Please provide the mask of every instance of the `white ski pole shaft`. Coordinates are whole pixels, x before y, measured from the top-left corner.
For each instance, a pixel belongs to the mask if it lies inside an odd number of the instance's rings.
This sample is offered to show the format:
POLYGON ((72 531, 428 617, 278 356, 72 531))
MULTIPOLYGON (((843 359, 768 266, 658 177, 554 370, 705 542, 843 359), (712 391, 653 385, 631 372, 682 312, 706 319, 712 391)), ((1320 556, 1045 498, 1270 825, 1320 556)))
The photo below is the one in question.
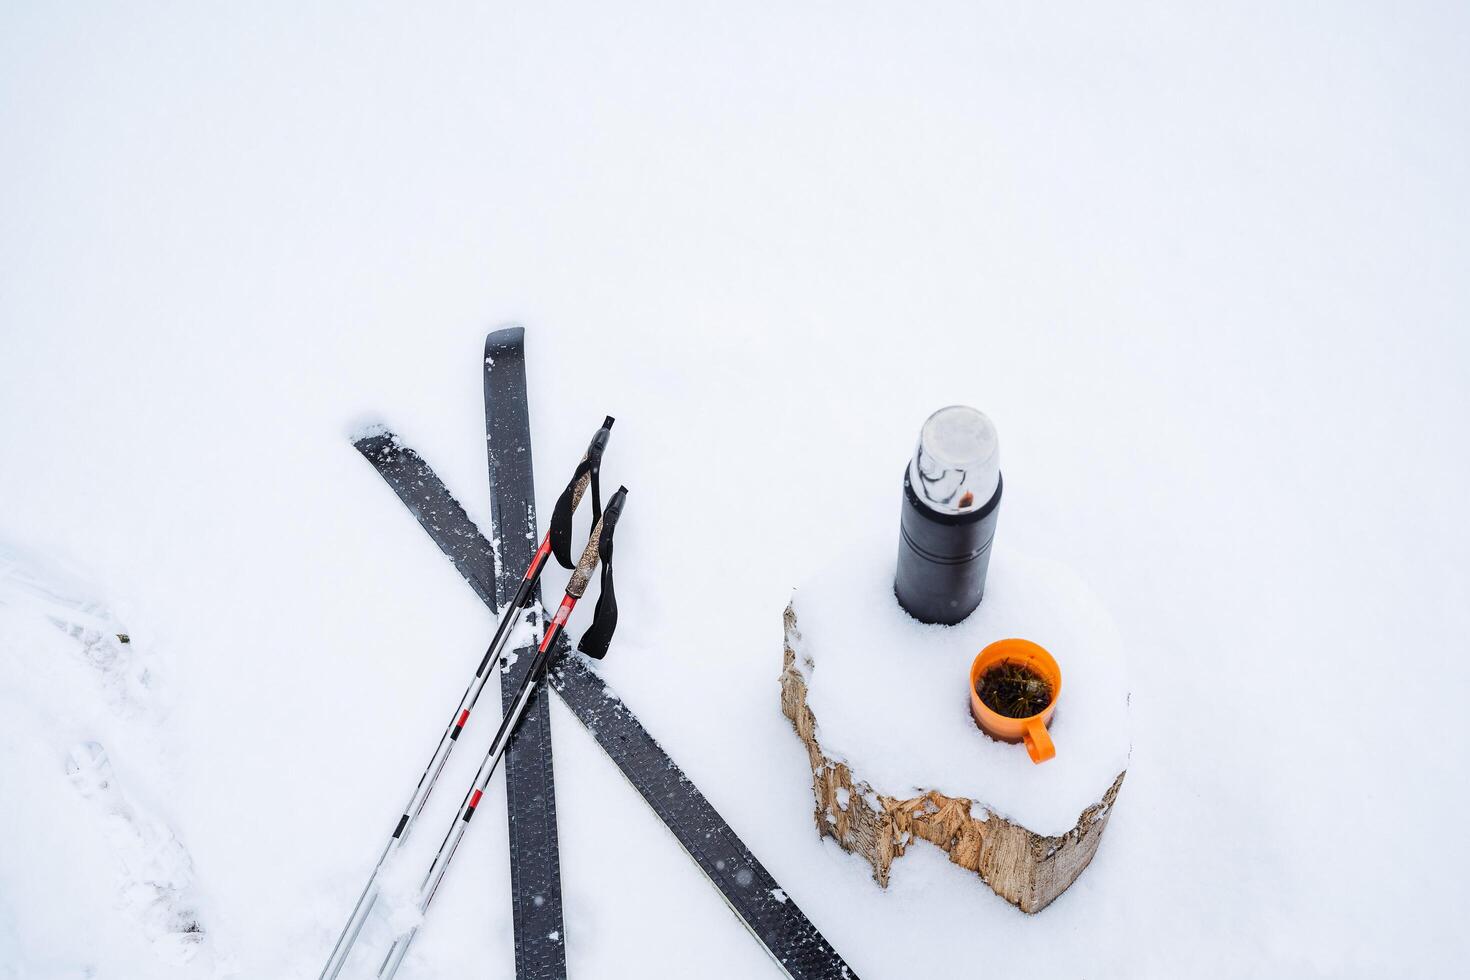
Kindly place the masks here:
MULTIPOLYGON (((593 529, 587 546, 571 577, 565 594, 510 709, 505 715, 486 756, 420 887, 418 907, 421 917, 426 914, 494 772, 541 679, 550 660, 552 647, 586 588, 599 559, 599 543, 604 524, 616 525, 627 491, 621 487, 609 503, 606 511, 593 529)), ((396 939, 378 970, 378 980, 392 980, 421 928, 421 923, 396 939)))
POLYGON ((408 837, 479 697, 505 645, 521 607, 515 606, 508 609, 477 673, 466 690, 403 811, 369 878, 320 975, 320 980, 336 980, 357 940, 377 898, 380 876, 391 856, 408 837))
MULTIPOLYGON (((535 691, 547 659, 545 652, 549 645, 543 644, 510 712, 506 715, 472 786, 420 887, 418 905, 421 916, 425 914, 444 877, 445 873, 467 830, 469 824, 514 731, 535 691)), ((395 940, 378 972, 379 979, 387 980, 395 975, 421 927, 417 925, 395 940)), ((556 630, 552 629, 547 635, 554 639, 556 630)))
MULTIPOLYGON (((318 980, 336 980, 351 952, 377 899, 380 876, 391 856, 407 838, 433 789, 490 676, 494 674, 493 665, 497 664, 512 633, 518 616, 530 603, 540 576, 552 553, 551 536, 549 531, 543 538, 513 598, 499 621, 496 632, 469 686, 462 697, 431 758, 402 813, 320 975, 318 980)), ((575 511, 591 482, 590 468, 579 467, 580 474, 575 476, 569 488, 571 510, 575 511)), ((583 463, 599 462, 613 420, 609 416, 595 435, 583 463)))

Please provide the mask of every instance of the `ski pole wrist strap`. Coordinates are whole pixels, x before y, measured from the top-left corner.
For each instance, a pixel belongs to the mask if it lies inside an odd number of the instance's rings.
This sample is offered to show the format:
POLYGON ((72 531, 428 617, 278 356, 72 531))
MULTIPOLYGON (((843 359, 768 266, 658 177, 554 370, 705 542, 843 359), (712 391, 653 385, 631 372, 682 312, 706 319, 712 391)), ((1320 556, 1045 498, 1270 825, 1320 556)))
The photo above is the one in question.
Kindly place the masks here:
POLYGON ((591 488, 594 526, 602 516, 600 492, 600 463, 609 438, 614 419, 609 415, 593 438, 583 459, 578 465, 570 481, 558 499, 553 512, 549 532, 552 552, 563 568, 571 569, 576 566, 571 553, 573 515, 586 491, 591 488))
POLYGON ((597 550, 602 565, 599 597, 594 613, 593 622, 583 634, 578 645, 579 651, 595 659, 602 659, 606 655, 617 624, 618 615, 612 568, 614 534, 627 494, 627 488, 620 486, 609 502, 597 529, 597 550))

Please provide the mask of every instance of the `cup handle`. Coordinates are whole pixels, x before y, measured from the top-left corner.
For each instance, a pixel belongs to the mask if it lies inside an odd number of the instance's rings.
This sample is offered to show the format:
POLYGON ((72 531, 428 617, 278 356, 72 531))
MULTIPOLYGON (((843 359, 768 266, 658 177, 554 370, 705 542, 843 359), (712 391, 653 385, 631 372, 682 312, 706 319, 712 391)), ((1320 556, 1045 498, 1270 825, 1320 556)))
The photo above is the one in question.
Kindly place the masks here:
POLYGON ((1022 738, 1029 755, 1034 764, 1040 764, 1053 758, 1056 753, 1054 744, 1045 725, 1038 719, 1032 719, 1025 722, 1022 738))

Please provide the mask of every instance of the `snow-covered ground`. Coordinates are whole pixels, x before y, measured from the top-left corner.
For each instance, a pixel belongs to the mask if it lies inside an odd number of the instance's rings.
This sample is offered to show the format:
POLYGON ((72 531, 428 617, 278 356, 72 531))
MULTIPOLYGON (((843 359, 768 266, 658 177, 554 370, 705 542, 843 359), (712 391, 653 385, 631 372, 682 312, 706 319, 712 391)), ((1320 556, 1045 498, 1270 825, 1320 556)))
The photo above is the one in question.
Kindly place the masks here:
MULTIPOLYGON (((490 632, 491 617, 345 439, 366 418, 386 419, 423 452, 484 527, 488 524, 478 349, 488 327, 525 323, 542 514, 603 413, 618 416, 607 472, 632 490, 619 539, 621 629, 603 673, 862 976, 1043 973, 1050 976, 1448 975, 1464 965, 1470 848, 1455 828, 1466 798, 1470 417, 1470 140, 1466 10, 1447 4, 1024 5, 797 2, 724 5, 637 1, 615 4, 4 4, 0 27, 0 978, 313 978, 393 816, 490 632), (881 892, 862 862, 815 837, 805 755, 778 707, 782 609, 793 586, 845 546, 851 526, 897 534, 901 468, 925 415, 948 402, 974 403, 998 422, 1005 479, 1003 545, 1073 567, 1109 607, 1126 647, 1133 690, 1130 772, 1097 858, 1075 887, 1039 916, 1025 917, 928 848, 913 851, 881 892)), ((774 977, 775 969, 571 716, 553 707, 569 962, 578 977, 774 977)), ((511 965, 505 824, 487 818, 469 835, 403 977, 508 976, 511 965)), ((458 789, 435 795, 425 826, 448 820, 458 789)), ((461 787, 478 761, 464 751, 444 778, 461 787)))

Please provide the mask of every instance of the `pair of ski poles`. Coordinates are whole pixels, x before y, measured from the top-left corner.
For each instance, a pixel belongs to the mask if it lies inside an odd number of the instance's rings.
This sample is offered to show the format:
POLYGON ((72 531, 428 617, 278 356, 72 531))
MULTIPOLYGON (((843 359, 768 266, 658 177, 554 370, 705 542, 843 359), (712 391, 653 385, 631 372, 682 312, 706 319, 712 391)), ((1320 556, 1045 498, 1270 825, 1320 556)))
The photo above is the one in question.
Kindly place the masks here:
MULTIPOLYGON (((598 481, 601 459, 614 420, 608 416, 597 432, 556 507, 550 529, 543 538, 513 598, 504 611, 489 646, 404 809, 320 975, 320 980, 335 980, 343 968, 378 897, 380 878, 391 858, 408 837, 472 712, 520 617, 531 605, 535 587, 550 557, 556 552, 559 562, 570 567, 568 547, 572 516, 589 487, 592 492, 594 525, 583 554, 576 563, 559 606, 476 775, 419 889, 418 905, 421 916, 426 913, 489 782, 541 678, 550 663, 554 646, 599 561, 603 563, 603 595, 599 602, 596 619, 580 647, 594 657, 603 657, 617 615, 610 579, 613 533, 628 491, 620 486, 602 511, 598 481), (595 631, 598 639, 589 646, 588 641, 595 631)), ((377 973, 379 980, 392 980, 421 927, 417 925, 395 940, 377 973)))

